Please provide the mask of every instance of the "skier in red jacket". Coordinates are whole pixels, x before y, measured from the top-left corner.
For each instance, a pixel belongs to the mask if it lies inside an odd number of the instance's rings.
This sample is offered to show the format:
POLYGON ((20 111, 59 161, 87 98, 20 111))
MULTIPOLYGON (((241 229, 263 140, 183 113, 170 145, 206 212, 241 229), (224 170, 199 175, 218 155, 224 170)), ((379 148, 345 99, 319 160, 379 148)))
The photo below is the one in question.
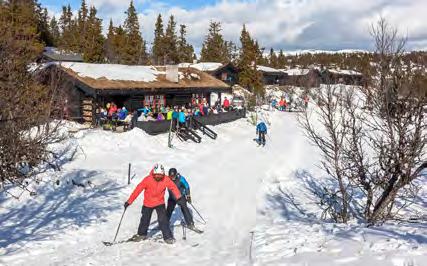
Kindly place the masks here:
POLYGON ((137 234, 130 239, 132 241, 138 241, 147 239, 147 233, 153 210, 156 210, 158 219, 159 227, 162 232, 165 243, 171 244, 175 242, 175 240, 169 227, 169 222, 166 213, 164 198, 165 191, 168 189, 172 192, 175 198, 179 200, 176 202, 180 205, 186 202, 185 201, 184 197, 181 197, 181 193, 174 183, 169 177, 165 176, 165 172, 162 165, 156 164, 148 176, 143 179, 137 186, 129 198, 124 204, 125 209, 132 204, 142 191, 144 190, 144 198, 142 210, 142 214, 137 234))

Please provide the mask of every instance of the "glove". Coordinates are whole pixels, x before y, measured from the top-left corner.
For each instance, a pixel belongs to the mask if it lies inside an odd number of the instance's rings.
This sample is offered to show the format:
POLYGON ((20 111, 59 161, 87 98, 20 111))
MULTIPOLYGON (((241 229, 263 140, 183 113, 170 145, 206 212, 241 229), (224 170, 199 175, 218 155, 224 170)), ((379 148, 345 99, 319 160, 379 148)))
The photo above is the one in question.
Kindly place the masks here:
POLYGON ((127 208, 130 204, 126 201, 124 204, 124 208, 127 209, 127 208))
POLYGON ((186 198, 183 196, 182 196, 177 200, 177 204, 180 205, 180 206, 185 204, 186 202, 186 198))
POLYGON ((187 202, 191 204, 192 203, 191 196, 190 195, 186 195, 186 198, 187 202))

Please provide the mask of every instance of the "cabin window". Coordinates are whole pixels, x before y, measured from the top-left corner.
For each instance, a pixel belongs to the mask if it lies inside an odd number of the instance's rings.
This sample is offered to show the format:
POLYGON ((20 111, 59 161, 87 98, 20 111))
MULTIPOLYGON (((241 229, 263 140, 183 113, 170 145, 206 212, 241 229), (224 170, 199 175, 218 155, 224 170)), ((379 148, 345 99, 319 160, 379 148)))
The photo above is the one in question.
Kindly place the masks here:
POLYGON ((221 79, 222 81, 226 81, 228 77, 227 73, 225 72, 224 71, 221 75, 221 79))
POLYGON ((158 107, 165 106, 166 104, 166 100, 165 95, 147 95, 149 96, 145 96, 144 102, 144 106, 145 105, 152 107, 158 107))

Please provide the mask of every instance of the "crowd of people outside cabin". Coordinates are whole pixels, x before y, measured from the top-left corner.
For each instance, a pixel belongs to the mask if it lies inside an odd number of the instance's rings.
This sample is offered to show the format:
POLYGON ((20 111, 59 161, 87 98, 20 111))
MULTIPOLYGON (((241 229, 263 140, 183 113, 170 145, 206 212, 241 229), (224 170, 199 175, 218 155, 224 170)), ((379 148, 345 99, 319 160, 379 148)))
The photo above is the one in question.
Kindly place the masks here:
POLYGON ((96 125, 99 126, 103 126, 104 124, 113 123, 118 124, 123 123, 125 126, 130 124, 133 118, 133 114, 127 110, 125 106, 121 107, 119 107, 113 102, 109 103, 107 103, 105 107, 99 105, 97 109, 96 107, 96 125))
POLYGON ((191 117, 207 116, 208 115, 231 111, 233 110, 230 100, 225 96, 223 103, 219 98, 213 105, 209 104, 206 98, 192 99, 191 103, 179 106, 178 105, 174 106, 154 105, 152 106, 146 105, 135 110, 128 110, 125 106, 120 107, 113 102, 109 102, 104 106, 98 106, 96 109, 96 126, 103 126, 106 124, 123 125, 132 127, 136 121, 169 121, 173 120, 172 123, 174 128, 179 127, 189 126, 191 117))
POLYGON ((209 104, 206 98, 195 99, 193 98, 191 102, 185 105, 177 106, 153 106, 151 107, 147 105, 141 108, 137 109, 137 121, 165 121, 163 120, 172 121, 172 125, 174 128, 178 127, 182 127, 189 126, 190 120, 191 117, 208 116, 206 115, 217 114, 223 112, 227 112, 232 110, 231 105, 229 100, 226 96, 222 104, 219 98, 213 105, 209 104))
POLYGON ((280 111, 290 111, 298 109, 302 107, 306 109, 308 106, 309 101, 309 97, 306 93, 300 97, 295 97, 295 95, 291 95, 285 94, 285 95, 280 97, 280 99, 274 98, 270 101, 271 107, 280 111))

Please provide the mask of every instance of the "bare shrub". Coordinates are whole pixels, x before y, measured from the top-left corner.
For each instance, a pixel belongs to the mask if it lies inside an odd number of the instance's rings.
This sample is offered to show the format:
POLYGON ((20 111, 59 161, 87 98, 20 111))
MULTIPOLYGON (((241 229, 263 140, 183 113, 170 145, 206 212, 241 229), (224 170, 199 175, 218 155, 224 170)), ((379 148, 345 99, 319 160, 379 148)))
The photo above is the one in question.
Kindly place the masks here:
POLYGON ((324 188, 323 193, 317 193, 326 214, 338 222, 347 222, 351 216, 361 219, 371 224, 379 223, 395 217, 399 211, 411 203, 419 189, 413 182, 427 166, 425 153, 426 133, 426 122, 423 109, 426 105, 425 90, 421 90, 415 72, 404 67, 402 58, 406 40, 399 38, 396 30, 389 26, 383 18, 371 27, 376 49, 376 73, 372 78, 371 87, 367 89, 337 85, 330 85, 320 88, 316 93, 318 98, 313 113, 307 112, 300 117, 300 122, 310 140, 322 151, 322 166, 334 184, 324 188))

